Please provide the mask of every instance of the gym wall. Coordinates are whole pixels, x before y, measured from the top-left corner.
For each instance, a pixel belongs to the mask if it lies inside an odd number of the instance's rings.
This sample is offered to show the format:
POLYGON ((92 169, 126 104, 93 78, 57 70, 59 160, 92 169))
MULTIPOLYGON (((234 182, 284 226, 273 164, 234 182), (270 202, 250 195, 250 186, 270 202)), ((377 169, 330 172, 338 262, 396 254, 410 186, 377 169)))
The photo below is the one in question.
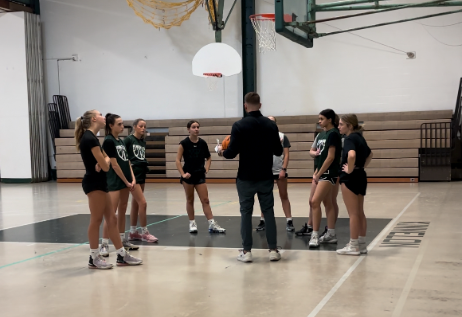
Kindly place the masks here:
MULTIPOLYGON (((151 25, 144 23, 124 1, 102 0, 41 0, 41 17, 43 22, 44 54, 46 59, 47 97, 48 102, 52 102, 52 96, 58 93, 57 64, 55 58, 68 57, 77 53, 82 62, 60 61, 60 73, 61 93, 69 98, 72 118, 79 116, 86 110, 95 108, 103 112, 113 112, 130 119, 141 117, 149 119, 163 119, 201 117, 211 118, 224 116, 224 102, 226 102, 226 115, 230 117, 242 116, 242 83, 241 74, 225 79, 226 94, 224 99, 222 81, 214 92, 209 92, 204 78, 192 76, 192 60, 195 54, 201 47, 215 41, 214 32, 208 22, 208 13, 201 5, 181 27, 173 27, 169 30, 162 29, 158 30, 151 25)), ((237 4, 223 35, 223 41, 241 52, 240 11, 240 4, 237 4)), ((228 12, 232 3, 227 1, 224 12, 228 12)))
MULTIPOLYGON (((447 25, 461 21, 462 13, 353 32, 360 35, 404 51, 416 51, 416 59, 408 59, 404 53, 366 40, 347 33, 314 39, 314 48, 307 49, 277 34, 277 51, 258 56, 258 88, 265 104, 265 113, 278 116, 287 115, 314 114, 326 108, 331 108, 340 113, 354 112, 358 113, 373 112, 414 111, 454 109, 459 81, 462 76, 462 46, 447 46, 435 40, 432 35, 443 43, 462 45, 462 24, 440 28, 424 27, 421 23, 431 25, 447 25)), ((455 9, 423 8, 414 8, 356 18, 326 22, 330 25, 343 29, 347 29, 425 15, 455 9)), ((274 0, 257 1, 257 13, 274 12, 274 0)), ((361 12, 359 10, 316 14, 318 19, 357 13, 361 12)), ((338 30, 325 24, 318 24, 317 31, 322 34, 338 30)), ((410 0, 408 1, 391 1, 386 3, 417 3, 422 1, 410 0)))
POLYGON ((27 82, 25 32, 25 21, 24 12, 16 12, 12 13, 0 13, 0 144, 2 149, 0 151, 0 166, 2 179, 31 179, 32 175, 31 166, 31 152, 29 138, 29 113, 28 90, 27 82))
MULTIPOLYGON (((215 92, 208 92, 203 79, 191 75, 191 60, 199 48, 214 41, 214 34, 204 8, 199 7, 181 27, 157 30, 142 21, 124 1, 60 0, 41 0, 41 6, 44 35, 48 102, 58 89, 56 58, 79 54, 81 62, 60 62, 61 93, 68 96, 71 103, 71 113, 74 118, 89 109, 96 108, 104 112, 111 111, 127 118, 143 117, 150 119, 238 117, 242 115, 242 79, 240 75, 227 78, 225 97, 220 84, 215 92)), ((341 113, 350 112, 358 113, 453 109, 462 68, 461 47, 443 45, 430 36, 427 31, 441 41, 450 44, 462 44, 459 36, 462 24, 444 28, 426 28, 420 24, 442 25, 460 21, 461 14, 362 31, 357 33, 405 51, 416 51, 417 59, 409 60, 404 53, 367 41, 349 34, 338 35, 315 40, 314 49, 307 49, 277 35, 277 51, 264 54, 257 54, 258 91, 262 96, 264 114, 279 116, 315 114, 323 109, 330 107, 341 113)), ((424 9, 420 8, 327 23, 343 29, 405 18, 445 10, 433 8, 424 9)), ((223 34, 223 41, 241 52, 240 0, 223 34)), ((274 1, 257 1, 257 13, 274 12, 274 1)), ((318 30, 323 33, 336 30, 326 25, 319 25, 318 30)), ((320 18, 344 14, 340 12, 329 14, 317 14, 320 18)), ((225 13, 229 11, 232 1, 225 1, 225 13)))

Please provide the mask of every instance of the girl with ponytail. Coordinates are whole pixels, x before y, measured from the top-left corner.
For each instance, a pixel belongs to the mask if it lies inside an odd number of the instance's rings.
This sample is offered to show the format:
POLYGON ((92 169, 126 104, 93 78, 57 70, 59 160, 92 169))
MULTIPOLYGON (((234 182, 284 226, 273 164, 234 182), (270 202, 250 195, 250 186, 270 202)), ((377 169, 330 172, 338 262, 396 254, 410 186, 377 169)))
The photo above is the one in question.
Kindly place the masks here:
MULTIPOLYGON (((105 126, 106 120, 101 113, 95 110, 85 112, 81 117, 77 118, 75 128, 75 139, 76 147, 80 152, 86 171, 82 183, 83 191, 88 197, 91 216, 88 231, 88 236, 90 247, 90 255, 88 267, 96 269, 111 269, 113 265, 105 261, 99 253, 98 245, 99 237, 99 229, 104 216, 108 230, 108 233, 116 247, 118 256, 117 265, 120 265, 132 257, 124 250, 117 228, 117 220, 112 211, 112 206, 110 198, 108 194, 108 188, 106 178, 106 172, 108 172, 110 167, 110 160, 102 150, 99 140, 96 136, 99 131, 105 126)), ((137 264, 141 264, 140 260, 137 264)))
MULTIPOLYGON (((130 243, 125 235, 125 214, 130 192, 131 192, 133 197, 137 202, 139 207, 139 211, 141 215, 146 215, 146 210, 147 204, 140 186, 136 186, 136 180, 129 159, 126 147, 124 141, 118 136, 124 131, 124 124, 122 118, 115 114, 108 113, 106 116, 106 136, 103 145, 104 150, 110 158, 111 166, 107 174, 108 190, 112 201, 113 213, 117 212, 119 235, 125 249, 130 250, 138 250, 139 247, 130 243), (120 204, 125 205, 125 208, 118 208, 120 204)), ((100 249, 100 254, 105 257, 109 256, 109 235, 106 224, 103 229, 103 237, 100 249)))
POLYGON ((364 168, 368 166, 373 156, 372 152, 368 146, 366 141, 362 135, 362 127, 358 124, 358 120, 356 114, 349 114, 341 116, 339 127, 340 132, 346 135, 344 142, 344 146, 342 156, 342 171, 340 175, 340 181, 343 199, 350 217, 350 242, 342 249, 337 250, 337 253, 343 255, 354 255, 367 254, 367 248, 365 239, 367 228, 367 222, 364 211, 364 196, 366 195, 367 181, 367 175, 364 168))

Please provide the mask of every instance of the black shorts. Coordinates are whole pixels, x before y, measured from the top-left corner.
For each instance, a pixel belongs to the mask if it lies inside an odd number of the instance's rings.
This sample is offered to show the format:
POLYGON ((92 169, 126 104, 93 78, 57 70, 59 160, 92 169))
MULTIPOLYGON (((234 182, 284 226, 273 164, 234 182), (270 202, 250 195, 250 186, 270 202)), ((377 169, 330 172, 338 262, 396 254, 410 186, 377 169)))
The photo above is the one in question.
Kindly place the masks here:
POLYGON ((180 179, 180 183, 183 184, 183 182, 190 185, 198 185, 206 183, 206 177, 205 173, 193 173, 190 178, 186 179, 182 177, 180 179))
POLYGON ((320 177, 319 181, 327 181, 331 183, 333 185, 335 185, 337 181, 338 177, 336 175, 335 177, 325 174, 324 174, 320 177))
POLYGON ((88 195, 90 192, 98 190, 103 191, 107 193, 108 192, 108 188, 105 174, 104 173, 104 178, 102 177, 95 178, 93 177, 89 177, 85 175, 82 181, 82 187, 85 194, 88 195))
POLYGON ((340 184, 345 184, 346 187, 352 192, 356 195, 360 195, 364 196, 366 195, 367 185, 367 175, 364 169, 356 169, 350 174, 348 174, 344 172, 340 175, 340 184))
MULTIPOLYGON (((274 180, 278 180, 279 178, 279 174, 274 174, 273 177, 274 180)), ((286 180, 288 177, 288 173, 286 173, 285 176, 286 180)))
POLYGON ((136 180, 136 184, 145 184, 146 178, 146 174, 149 172, 149 168, 146 166, 144 166, 132 165, 133 172, 136 180))

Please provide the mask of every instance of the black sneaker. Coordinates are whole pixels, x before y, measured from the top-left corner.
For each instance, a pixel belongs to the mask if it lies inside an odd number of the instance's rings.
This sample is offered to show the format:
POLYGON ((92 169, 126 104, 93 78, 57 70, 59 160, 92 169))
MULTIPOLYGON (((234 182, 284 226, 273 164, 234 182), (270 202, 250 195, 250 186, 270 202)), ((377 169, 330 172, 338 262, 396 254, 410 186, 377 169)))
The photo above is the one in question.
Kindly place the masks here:
POLYGON ((296 235, 299 236, 311 236, 313 230, 310 226, 309 228, 306 222, 305 225, 300 230, 295 232, 296 235))
POLYGON ((260 222, 256 228, 256 231, 261 231, 265 230, 265 222, 264 220, 260 220, 260 222))
POLYGON ((288 232, 292 232, 295 231, 295 226, 294 228, 293 222, 294 221, 291 220, 287 221, 286 228, 286 229, 288 232))
POLYGON ((325 225, 325 229, 322 234, 319 235, 319 239, 320 238, 325 235, 328 231, 328 227, 326 226, 325 225))

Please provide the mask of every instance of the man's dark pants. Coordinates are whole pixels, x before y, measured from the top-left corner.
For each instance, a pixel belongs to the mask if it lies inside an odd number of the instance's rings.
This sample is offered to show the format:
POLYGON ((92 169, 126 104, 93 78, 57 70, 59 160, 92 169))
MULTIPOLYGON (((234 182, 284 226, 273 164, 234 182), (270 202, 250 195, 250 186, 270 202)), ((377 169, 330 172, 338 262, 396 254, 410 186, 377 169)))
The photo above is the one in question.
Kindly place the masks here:
POLYGON ((266 235, 269 249, 277 249, 277 237, 276 224, 274 214, 274 197, 273 193, 274 185, 274 180, 272 179, 256 181, 240 180, 239 177, 236 182, 240 205, 241 219, 241 234, 243 242, 243 249, 246 251, 251 251, 253 242, 252 237, 252 218, 255 193, 257 195, 260 205, 260 207, 265 219, 266 235))

